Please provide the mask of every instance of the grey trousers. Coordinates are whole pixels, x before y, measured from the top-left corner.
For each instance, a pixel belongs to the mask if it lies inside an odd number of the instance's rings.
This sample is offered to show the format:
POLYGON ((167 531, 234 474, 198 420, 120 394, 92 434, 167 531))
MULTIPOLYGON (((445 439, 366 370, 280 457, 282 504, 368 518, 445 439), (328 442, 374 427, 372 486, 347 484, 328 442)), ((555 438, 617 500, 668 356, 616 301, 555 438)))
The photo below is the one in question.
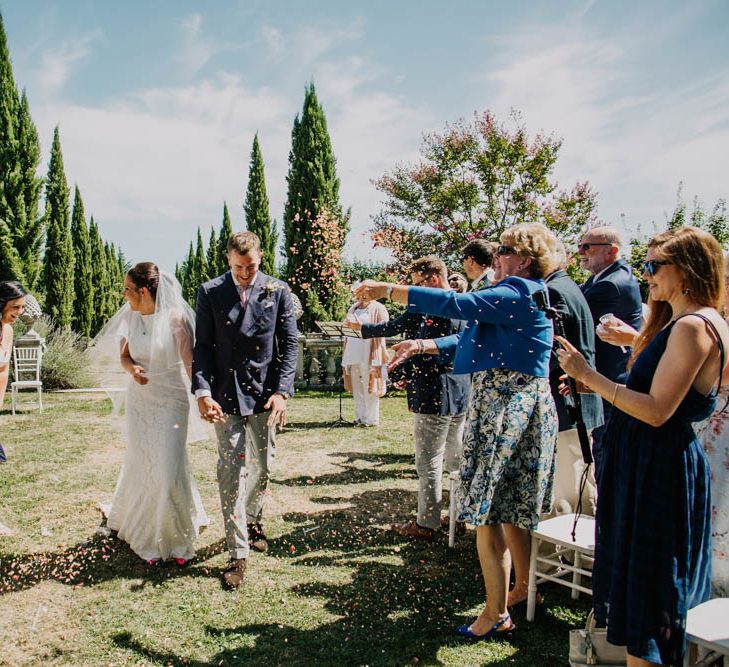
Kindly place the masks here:
POLYGON ((267 422, 270 415, 269 411, 244 417, 228 414, 226 423, 215 425, 218 442, 218 455, 217 474, 227 545, 232 559, 248 558, 249 550, 247 524, 260 521, 262 514, 271 461, 275 452, 275 429, 269 429, 267 422))
POLYGON ((418 498, 417 523, 421 526, 433 529, 439 528, 442 497, 442 477, 444 470, 450 472, 459 470, 463 444, 463 434, 466 412, 455 415, 414 414, 415 465, 419 481, 418 498))

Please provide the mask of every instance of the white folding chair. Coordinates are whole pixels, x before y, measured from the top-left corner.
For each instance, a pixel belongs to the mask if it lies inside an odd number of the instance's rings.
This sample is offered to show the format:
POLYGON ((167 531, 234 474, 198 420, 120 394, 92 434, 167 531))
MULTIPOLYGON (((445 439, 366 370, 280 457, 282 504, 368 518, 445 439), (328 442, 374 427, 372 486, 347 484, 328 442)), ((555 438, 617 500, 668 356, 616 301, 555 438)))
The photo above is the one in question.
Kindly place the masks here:
POLYGON ((686 635, 687 647, 684 664, 699 667, 718 664, 729 666, 729 598, 714 598, 688 611, 686 626, 686 635), (698 663, 693 660, 692 644, 709 652, 698 663))
POLYGON ((42 413, 42 383, 40 379, 40 375, 42 356, 42 349, 37 346, 31 347, 13 347, 14 380, 11 384, 11 400, 12 414, 15 416, 19 389, 33 389, 37 391, 37 401, 27 402, 34 406, 37 406, 42 413))

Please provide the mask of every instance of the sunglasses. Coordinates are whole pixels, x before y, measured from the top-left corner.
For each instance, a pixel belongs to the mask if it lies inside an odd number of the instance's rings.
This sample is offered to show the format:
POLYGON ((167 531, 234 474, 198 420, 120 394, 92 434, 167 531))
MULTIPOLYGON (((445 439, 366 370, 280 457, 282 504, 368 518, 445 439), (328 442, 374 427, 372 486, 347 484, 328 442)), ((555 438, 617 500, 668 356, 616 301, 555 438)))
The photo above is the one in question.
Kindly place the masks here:
POLYGON ((500 256, 511 255, 517 254, 517 250, 511 247, 503 245, 499 245, 495 253, 500 256))
POLYGON ((648 260, 643 263, 643 273, 647 273, 651 276, 654 276, 658 271, 660 267, 666 265, 670 264, 670 262, 665 260, 648 260))
POLYGON ((591 243, 581 243, 577 245, 578 251, 586 251, 595 246, 612 246, 612 243, 591 243))

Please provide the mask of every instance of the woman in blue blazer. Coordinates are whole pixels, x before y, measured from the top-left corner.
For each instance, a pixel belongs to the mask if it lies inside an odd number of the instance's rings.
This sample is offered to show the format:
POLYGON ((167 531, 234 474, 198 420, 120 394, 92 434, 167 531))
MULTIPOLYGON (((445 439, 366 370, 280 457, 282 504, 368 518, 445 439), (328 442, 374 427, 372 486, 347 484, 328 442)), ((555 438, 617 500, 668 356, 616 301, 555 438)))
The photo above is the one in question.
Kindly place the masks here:
POLYGON ((471 624, 458 627, 457 634, 473 639, 512 638, 515 628, 507 609, 508 584, 512 560, 518 582, 528 577, 531 530, 536 527, 541 513, 551 509, 558 419, 549 386, 549 361, 553 340, 552 325, 534 301, 534 293, 547 291, 542 278, 553 271, 559 261, 557 239, 541 224, 525 224, 504 231, 494 262, 497 283, 485 289, 465 294, 367 281, 358 290, 372 298, 386 297, 408 305, 408 310, 468 321, 462 333, 433 340, 412 340, 397 344, 393 365, 415 354, 428 353, 454 359, 454 373, 472 374, 472 390, 465 431, 460 487, 458 493, 459 519, 476 526, 478 553, 488 597, 480 616, 471 624))

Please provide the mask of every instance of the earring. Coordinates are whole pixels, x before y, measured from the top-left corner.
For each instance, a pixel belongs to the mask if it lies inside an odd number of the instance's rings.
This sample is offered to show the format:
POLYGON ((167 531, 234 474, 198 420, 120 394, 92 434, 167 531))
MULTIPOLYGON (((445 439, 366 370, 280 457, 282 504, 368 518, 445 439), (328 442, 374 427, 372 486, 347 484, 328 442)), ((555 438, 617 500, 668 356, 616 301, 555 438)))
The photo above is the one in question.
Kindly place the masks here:
POLYGON ((682 290, 682 294, 686 296, 687 295, 689 295, 690 291, 688 288, 686 288, 682 290))

